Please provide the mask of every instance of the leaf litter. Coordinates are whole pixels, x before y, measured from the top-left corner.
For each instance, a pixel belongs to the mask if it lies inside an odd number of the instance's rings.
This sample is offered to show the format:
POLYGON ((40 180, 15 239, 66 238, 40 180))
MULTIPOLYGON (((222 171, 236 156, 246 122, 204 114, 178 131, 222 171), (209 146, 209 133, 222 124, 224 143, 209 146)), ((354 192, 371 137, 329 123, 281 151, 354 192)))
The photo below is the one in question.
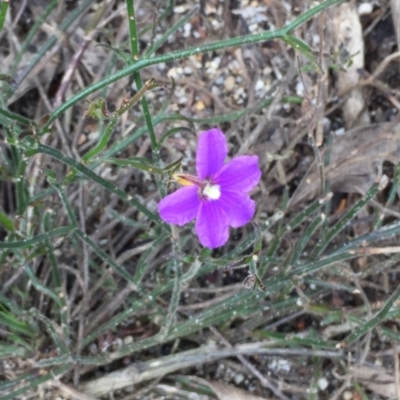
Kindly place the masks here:
MULTIPOLYGON (((332 33, 324 35, 323 51, 336 57, 318 60, 332 72, 322 91, 318 76, 301 56, 297 59, 292 49, 278 41, 204 54, 143 70, 143 78, 169 84, 172 76, 177 84, 172 94, 160 89, 146 95, 157 113, 170 95, 166 111, 205 121, 196 125, 196 131, 213 126, 212 117, 255 107, 267 97, 277 98, 270 108, 248 113, 238 119, 220 123, 229 138, 231 156, 239 149, 256 153, 264 160, 263 181, 256 193, 259 226, 280 208, 287 191, 290 199, 284 222, 321 195, 321 169, 307 134, 316 114, 324 124, 324 143, 318 150, 324 163, 322 172, 331 192, 346 199, 348 206, 365 194, 380 175, 387 174, 393 184, 394 168, 399 162, 399 127, 394 117, 398 111, 398 58, 387 63, 385 73, 375 77, 376 66, 393 55, 398 42, 397 8, 378 1, 360 15, 347 3, 340 7, 356 22, 347 25, 331 24, 332 33), (297 73, 277 88, 273 85, 303 65, 302 78, 297 73), (310 96, 309 121, 298 102, 310 96), (293 102, 280 102, 284 95, 293 97, 293 102), (363 71, 373 76, 366 86, 363 71), (343 134, 333 137, 330 145, 328 139, 335 132, 343 134), (316 109, 312 100, 321 99, 316 109)), ((318 398, 334 398, 375 394, 384 398, 397 397, 395 360, 387 358, 380 369, 371 368, 375 352, 390 349, 397 331, 396 306, 384 323, 371 333, 363 364, 357 366, 359 348, 350 348, 350 361, 338 349, 331 358, 315 351, 318 342, 324 335, 325 320, 332 326, 347 326, 335 336, 341 341, 368 315, 366 309, 392 292, 398 283, 398 264, 387 256, 368 258, 362 265, 343 260, 312 276, 313 281, 294 281, 279 292, 270 289, 284 270, 282 259, 290 260, 292 245, 307 226, 305 222, 298 229, 283 234, 278 223, 270 235, 283 238, 277 251, 267 255, 275 260, 263 277, 267 295, 248 293, 253 297, 226 320, 213 322, 234 347, 227 357, 209 362, 205 359, 175 370, 189 378, 199 375, 214 393, 207 392, 207 398, 270 398, 273 391, 263 385, 259 375, 267 377, 279 398, 309 398, 307 393, 319 387, 318 398), (259 335, 284 334, 275 343, 276 355, 248 354, 247 362, 235 357, 235 347, 247 342, 255 343, 259 335), (289 359, 290 373, 271 367, 289 359), (313 345, 297 347, 298 338, 310 340, 313 345), (223 367, 232 372, 221 377, 217 372, 223 367), (317 386, 321 375, 329 384, 317 386), (298 355, 285 352, 295 345, 298 355), (344 386, 337 372, 346 378, 344 386)), ((79 181, 66 189, 69 200, 78 211, 89 236, 117 258, 129 251, 133 256, 123 264, 132 272, 143 276, 144 298, 138 288, 124 285, 87 246, 78 253, 72 240, 52 242, 55 256, 60 258, 73 320, 69 327, 79 339, 78 319, 88 318, 89 343, 76 342, 77 355, 98 357, 87 367, 76 363, 74 373, 61 374, 62 384, 39 388, 48 397, 60 395, 85 399, 85 385, 96 377, 111 378, 131 362, 139 368, 168 356, 175 361, 192 349, 212 353, 205 343, 222 339, 207 327, 208 309, 212 305, 230 309, 229 301, 240 295, 236 284, 248 276, 246 269, 223 272, 223 265, 203 273, 183 287, 178 318, 181 328, 198 318, 199 327, 180 337, 159 335, 171 291, 152 292, 173 278, 173 265, 164 261, 176 257, 165 242, 149 247, 152 237, 142 216, 87 180, 84 187, 79 181), (122 357, 119 349, 154 338, 159 339, 122 357), (91 271, 90 279, 77 267, 90 259, 102 267, 91 271), (122 319, 137 295, 142 305, 122 319), (95 329, 111 321, 111 325, 95 336, 95 329)), ((13 97, 7 99, 10 109, 36 121, 51 112, 63 77, 72 66, 74 72, 60 99, 67 98, 101 78, 115 53, 103 43, 127 53, 128 27, 124 2, 106 2, 99 25, 90 31, 90 38, 78 64, 72 61, 86 38, 88 21, 95 21, 99 6, 91 5, 75 28, 61 34, 57 29, 63 12, 72 12, 79 3, 67 1, 71 10, 55 8, 23 57, 17 73, 23 72, 51 35, 57 35, 55 47, 44 55, 34 71, 20 84, 13 97)), ((207 3, 159 49, 160 54, 214 40, 281 27, 308 7, 305 1, 214 1, 207 3)), ((83 102, 63 117, 55 132, 40 139, 79 159, 97 144, 102 122, 81 118, 88 106, 83 102)), ((39 344, 18 357, 6 353, 2 358, 2 375, 11 380, 26 372, 29 380, 57 354, 53 340, 63 333, 62 327, 26 317, 26 329, 40 328, 39 344)), ((11 83, 15 76, 8 75, 13 56, 35 20, 44 12, 41 2, 20 2, 13 4, 1 39, 3 44, 1 72, 11 83)), ((201 390, 162 369, 136 386, 113 393, 116 398, 188 398, 201 390)), ((28 292, 25 274, 12 268, 22 254, 12 254, 2 268, 3 293, 8 297, 7 310, 15 310, 26 302, 49 318, 54 311, 40 292, 28 292)), ((145 204, 158 201, 155 184, 139 170, 101 166, 96 170, 145 204)), ((159 2, 137 2, 140 29, 157 20, 156 38, 197 4, 190 1, 178 1, 169 19, 157 19, 159 2)), ((192 168, 195 140, 189 135, 179 133, 167 138, 161 153, 166 165, 183 157, 182 164, 192 168)), ((27 170, 33 195, 49 186, 41 171, 50 167, 62 178, 68 171, 55 162, 38 155, 27 170)), ((120 118, 109 144, 117 147, 140 123, 141 112, 135 107, 120 118)), ((113 113, 135 89, 129 77, 109 86, 106 99, 113 113)), ((2 166, 1 203, 7 218, 16 216, 15 185, 2 166)), ((319 55, 320 22, 316 17, 295 33, 319 55)), ((149 140, 139 136, 130 146, 120 147, 119 158, 149 157, 149 140)), ((32 268, 50 288, 50 263, 42 251, 32 268)), ((68 219, 55 196, 36 200, 55 210, 59 227, 68 219)), ((219 256, 225 256, 251 234, 246 229, 234 236, 219 256)), ((160 137, 167 129, 191 126, 183 117, 170 126, 164 120, 156 128, 160 137)), ((350 225, 334 244, 348 243, 354 233, 350 225)), ((368 206, 363 217, 371 230, 375 210, 368 206)), ((151 45, 151 28, 142 34, 142 48, 151 45)), ((259 256, 265 256, 270 237, 263 231, 264 247, 259 256)), ((30 215, 29 224, 38 224, 38 216, 30 215)), ((386 190, 377 200, 384 203, 388 194, 386 190)), ((124 67, 124 61, 114 60, 117 69, 124 67)), ((197 251, 196 243, 189 240, 189 246, 197 251)), ((305 253, 312 250, 312 242, 305 247, 305 253)), ((35 385, 28 394, 36 396, 35 385)), ((396 223, 391 215, 385 222, 396 223)), ((217 307, 211 309, 216 316, 219 311, 217 307)), ((400 203, 394 198, 393 209, 400 203)), ((334 20, 346 23, 337 15, 334 20)))

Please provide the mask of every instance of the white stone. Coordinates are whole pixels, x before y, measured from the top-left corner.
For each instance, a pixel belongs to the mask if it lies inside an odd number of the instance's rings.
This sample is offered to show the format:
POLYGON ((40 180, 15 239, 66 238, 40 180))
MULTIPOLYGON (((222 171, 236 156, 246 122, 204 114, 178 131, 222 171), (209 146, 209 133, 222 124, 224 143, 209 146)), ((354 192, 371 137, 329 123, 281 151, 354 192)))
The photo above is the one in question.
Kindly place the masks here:
POLYGON ((358 8, 358 14, 361 15, 367 15, 372 13, 373 9, 373 4, 369 3, 361 3, 358 8))
POLYGON ((183 28, 183 36, 186 38, 190 37, 192 26, 190 23, 186 23, 183 28))
POLYGON ((183 13, 187 10, 187 6, 183 5, 179 5, 181 6, 177 6, 174 8, 174 12, 178 14, 182 14, 183 13))
POLYGON ((319 378, 317 383, 319 388, 319 389, 323 391, 326 390, 329 385, 329 384, 328 380, 324 377, 320 377, 322 378, 319 378))
POLYGON ((230 91, 232 91, 235 85, 235 78, 231 75, 224 80, 224 84, 225 90, 230 91))
POLYGON ((244 375, 239 373, 235 375, 234 380, 235 384, 237 385, 241 384, 244 380, 244 375))
POLYGON ((273 359, 272 361, 268 363, 268 367, 272 370, 277 371, 275 372, 283 371, 288 373, 291 369, 291 365, 290 361, 283 359, 273 359))
POLYGON ((265 86, 264 82, 262 81, 264 80, 258 79, 255 86, 255 90, 258 91, 263 90, 265 86))
POLYGON ((340 128, 336 130, 335 133, 336 136, 341 136, 345 133, 345 129, 344 128, 340 128))
POLYGON ((343 400, 352 400, 353 398, 353 393, 350 391, 345 391, 343 394, 343 400))
POLYGON ((303 96, 304 94, 304 86, 302 81, 300 80, 298 80, 296 84, 296 94, 299 96, 303 96))

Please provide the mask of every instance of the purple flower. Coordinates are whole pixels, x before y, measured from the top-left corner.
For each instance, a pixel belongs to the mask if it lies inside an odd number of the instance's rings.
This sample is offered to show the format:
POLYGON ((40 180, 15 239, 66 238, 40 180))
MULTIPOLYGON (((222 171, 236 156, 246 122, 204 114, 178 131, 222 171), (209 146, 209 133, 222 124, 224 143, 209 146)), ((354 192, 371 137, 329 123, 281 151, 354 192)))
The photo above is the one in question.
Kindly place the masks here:
POLYGON ((200 134, 198 141, 196 160, 197 177, 184 174, 176 174, 172 177, 183 187, 161 200, 158 207, 161 218, 168 223, 182 226, 196 219, 195 229, 200 241, 203 246, 210 248, 220 247, 226 243, 229 237, 229 226, 235 228, 243 226, 248 223, 255 213, 255 203, 250 197, 248 193, 258 184, 261 174, 258 164, 258 156, 239 156, 224 164, 225 159, 228 153, 228 148, 224 134, 218 129, 211 129, 200 134))

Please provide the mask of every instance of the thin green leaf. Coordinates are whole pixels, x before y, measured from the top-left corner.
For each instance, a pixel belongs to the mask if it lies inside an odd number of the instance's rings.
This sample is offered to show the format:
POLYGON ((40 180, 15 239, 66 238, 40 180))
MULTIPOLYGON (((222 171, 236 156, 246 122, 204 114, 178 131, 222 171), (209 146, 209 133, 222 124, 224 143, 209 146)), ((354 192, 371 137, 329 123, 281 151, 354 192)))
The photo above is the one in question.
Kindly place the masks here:
POLYGON ((160 174, 164 173, 163 169, 155 167, 155 166, 136 161, 137 160, 131 159, 130 159, 108 158, 101 158, 100 161, 113 164, 116 165, 123 166, 127 166, 152 173, 159 174, 160 174))
POLYGON ((58 150, 43 144, 38 144, 38 152, 46 154, 75 169, 103 187, 107 190, 115 194, 120 198, 135 207, 152 221, 161 226, 168 231, 170 230, 169 226, 162 222, 159 217, 149 210, 135 199, 119 188, 112 183, 104 179, 82 164, 67 156, 58 150))
POLYGON ((135 158, 126 159, 112 158, 100 158, 99 161, 121 166, 127 166, 151 173, 156 174, 163 174, 172 170, 172 171, 178 169, 180 166, 182 161, 182 157, 163 168, 158 168, 151 164, 147 161, 146 163, 139 161, 135 158))
POLYGON ((400 284, 396 289, 390 296, 381 309, 370 319, 361 325, 349 336, 345 342, 349 345, 353 343, 358 340, 358 339, 369 331, 373 329, 378 325, 385 320, 387 315, 395 302, 397 301, 400 296, 400 284))
POLYGON ((61 307, 61 303, 59 295, 58 295, 52 290, 44 286, 42 282, 37 278, 33 270, 27 265, 25 265, 24 269, 26 273, 26 274, 31 281, 35 288, 40 292, 50 297, 61 307))
POLYGON ((99 47, 103 47, 112 51, 123 61, 124 61, 126 65, 130 65, 131 64, 133 60, 131 55, 123 50, 116 48, 113 47, 105 43, 101 43, 96 45, 99 47))
MULTIPOLYGON (((18 87, 17 83, 11 76, 4 74, 0 74, 0 81, 4 81, 5 82, 9 85, 14 89, 16 89, 18 87)), ((1 14, 0 16, 0 26, 1 24, 1 14)))
POLYGON ((190 10, 187 14, 178 21, 162 35, 160 39, 158 39, 145 53, 145 57, 149 57, 157 51, 172 35, 188 21, 199 11, 199 6, 195 6, 194 8, 190 10))
POLYGON ((34 329, 28 324, 24 322, 19 320, 13 315, 10 312, 6 311, 0 311, 0 323, 5 326, 12 332, 17 332, 25 335, 30 336, 34 335, 36 333, 34 329))
POLYGON ((176 133, 187 132, 193 134, 196 138, 196 134, 195 132, 192 128, 186 127, 177 127, 169 130, 162 135, 159 141, 159 147, 160 145, 161 147, 165 140, 176 133))
POLYGON ((7 118, 20 123, 27 126, 35 125, 35 122, 18 114, 12 112, 8 110, 0 108, 0 114, 6 117, 7 118))
POLYGON ((0 209, 0 225, 1 225, 6 229, 9 231, 13 232, 15 231, 14 222, 3 212, 1 208, 0 209))
POLYGON ((324 73, 322 68, 319 64, 314 56, 312 51, 310 47, 304 42, 300 39, 292 35, 288 34, 281 37, 281 40, 288 44, 294 49, 302 54, 318 69, 320 73, 324 73))
POLYGON ((380 183, 376 182, 367 192, 364 197, 358 200, 339 220, 328 232, 325 237, 314 249, 310 256, 313 260, 322 253, 322 252, 328 245, 347 225, 366 204, 381 190, 383 189, 380 183))
POLYGON ((56 236, 63 236, 68 234, 72 232, 74 228, 71 226, 65 226, 63 227, 56 228, 44 234, 38 235, 32 238, 20 241, 6 242, 0 242, 0 249, 14 249, 25 248, 37 243, 44 241, 56 236))
POLYGON ((9 4, 9 0, 4 0, 1 2, 0 11, 0 33, 3 28, 7 13, 9 4))

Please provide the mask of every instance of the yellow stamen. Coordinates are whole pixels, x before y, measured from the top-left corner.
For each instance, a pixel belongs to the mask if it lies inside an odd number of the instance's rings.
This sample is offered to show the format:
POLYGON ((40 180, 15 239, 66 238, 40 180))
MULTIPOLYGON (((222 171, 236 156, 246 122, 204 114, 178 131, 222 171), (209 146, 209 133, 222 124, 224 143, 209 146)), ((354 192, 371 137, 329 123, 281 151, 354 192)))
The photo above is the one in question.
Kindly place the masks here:
POLYGON ((189 175, 183 174, 173 174, 172 177, 172 179, 182 186, 191 186, 196 184, 196 180, 195 182, 196 177, 193 177, 189 175))

